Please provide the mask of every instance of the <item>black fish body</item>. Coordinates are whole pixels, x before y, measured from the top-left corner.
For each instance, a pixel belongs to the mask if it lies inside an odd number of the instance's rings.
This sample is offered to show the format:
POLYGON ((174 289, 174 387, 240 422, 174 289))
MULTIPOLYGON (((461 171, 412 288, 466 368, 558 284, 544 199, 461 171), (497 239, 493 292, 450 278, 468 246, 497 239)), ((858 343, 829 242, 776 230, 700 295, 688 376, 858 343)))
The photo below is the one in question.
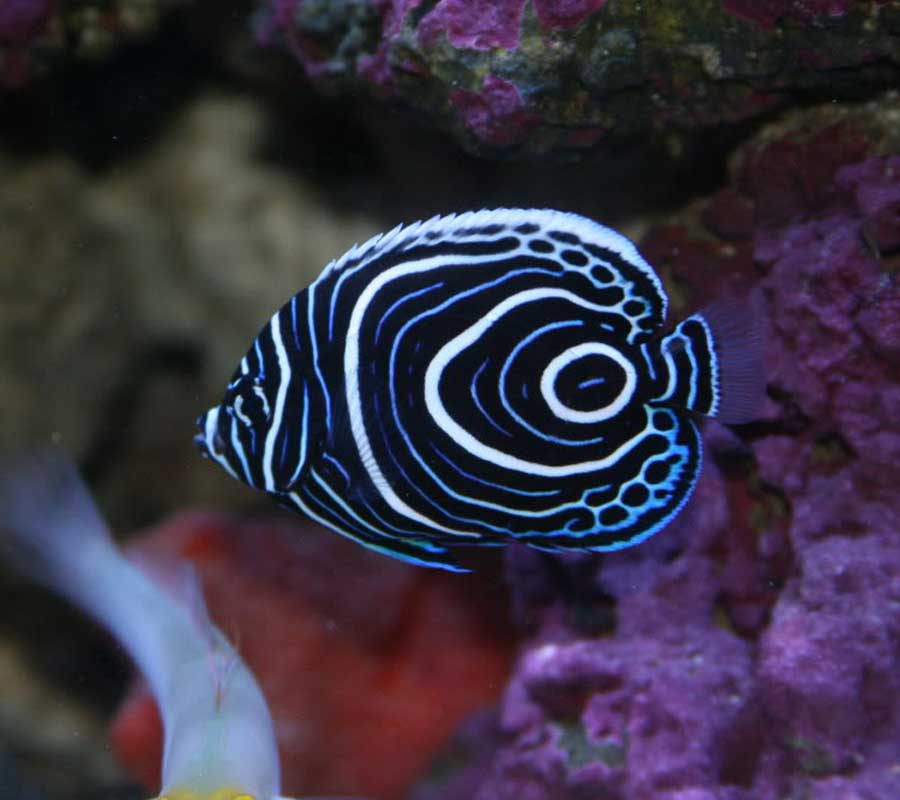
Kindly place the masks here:
POLYGON ((749 417, 760 388, 758 356, 746 326, 722 313, 694 314, 663 337, 667 298, 657 276, 628 239, 583 217, 549 210, 498 209, 437 218, 396 229, 351 249, 274 315, 239 364, 222 402, 199 420, 201 450, 241 480, 307 516, 367 546, 415 563, 458 569, 446 547, 458 544, 501 545, 514 540, 545 549, 612 550, 640 543, 667 524, 684 505, 699 475, 702 447, 694 416, 701 413, 739 422, 749 417))

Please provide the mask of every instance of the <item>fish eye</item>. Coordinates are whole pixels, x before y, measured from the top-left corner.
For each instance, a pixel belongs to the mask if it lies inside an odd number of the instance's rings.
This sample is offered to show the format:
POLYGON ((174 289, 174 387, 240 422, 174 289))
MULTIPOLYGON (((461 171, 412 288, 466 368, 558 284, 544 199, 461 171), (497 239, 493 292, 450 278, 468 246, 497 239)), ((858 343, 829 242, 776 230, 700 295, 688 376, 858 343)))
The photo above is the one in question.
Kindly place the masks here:
POLYGON ((228 393, 226 404, 233 417, 246 427, 251 429, 264 426, 268 422, 270 415, 270 406, 261 379, 244 376, 234 383, 228 393))

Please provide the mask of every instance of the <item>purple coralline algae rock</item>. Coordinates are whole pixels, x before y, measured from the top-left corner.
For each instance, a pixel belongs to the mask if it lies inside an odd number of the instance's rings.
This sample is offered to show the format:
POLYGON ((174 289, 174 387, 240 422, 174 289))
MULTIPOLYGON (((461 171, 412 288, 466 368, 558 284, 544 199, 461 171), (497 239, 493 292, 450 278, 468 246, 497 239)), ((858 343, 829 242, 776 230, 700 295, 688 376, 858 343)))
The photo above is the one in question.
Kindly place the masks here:
POLYGON ((466 127, 470 130, 482 141, 498 147, 514 143, 521 136, 540 122, 540 118, 535 114, 527 110, 526 104, 515 84, 493 75, 488 75, 484 80, 481 91, 457 90, 451 93, 451 100, 458 111, 466 127))
POLYGON ((423 17, 417 29, 419 37, 424 46, 431 47, 444 37, 453 48, 486 51, 496 48, 515 49, 519 44, 519 34, 524 6, 524 0, 500 0, 490 3, 482 3, 478 14, 472 14, 471 3, 466 0, 441 0, 432 10, 423 17))
POLYGON ((734 180, 698 211, 696 203, 679 224, 658 228, 643 243, 644 254, 677 282, 688 307, 702 305, 732 287, 755 285, 764 305, 765 353, 770 398, 758 421, 735 432, 715 424, 706 426, 707 465, 690 504, 671 526, 638 548, 600 557, 574 555, 552 560, 528 550, 510 550, 507 565, 516 616, 530 636, 501 704, 498 727, 503 739, 470 795, 477 800, 777 800, 793 798, 885 800, 900 797, 900 434, 900 298, 896 274, 900 252, 900 158, 896 130, 879 140, 873 129, 891 130, 900 100, 891 94, 855 119, 822 125, 819 109, 800 116, 797 128, 780 126, 744 148, 734 180))
POLYGON ((365 84, 425 112, 439 124, 454 131, 466 146, 489 154, 535 152, 588 146, 610 134, 628 136, 653 130, 696 129, 755 116, 785 103, 795 90, 856 97, 896 79, 900 57, 900 4, 894 0, 688 0, 678 3, 594 0, 437 0, 260 0, 256 22, 259 42, 287 48, 316 83, 355 91, 365 84), (509 91, 493 91, 488 81, 502 81, 509 91), (473 123, 471 99, 478 96, 477 120, 473 123), (517 98, 516 114, 509 114, 510 97, 517 98))
POLYGON ((546 604, 546 597, 560 594, 553 580, 536 581, 541 559, 529 550, 509 554, 510 581, 522 616, 540 620, 534 641, 526 648, 505 696, 499 725, 509 740, 496 754, 491 771, 474 796, 479 800, 574 798, 748 798, 760 753, 761 708, 754 671, 755 644, 717 621, 721 596, 739 585, 724 551, 741 546, 729 526, 728 492, 724 478, 711 468, 698 484, 696 500, 675 525, 637 550, 599 561, 582 557, 567 558, 578 600, 546 604), (585 636, 592 623, 592 595, 615 601, 615 635, 585 636))

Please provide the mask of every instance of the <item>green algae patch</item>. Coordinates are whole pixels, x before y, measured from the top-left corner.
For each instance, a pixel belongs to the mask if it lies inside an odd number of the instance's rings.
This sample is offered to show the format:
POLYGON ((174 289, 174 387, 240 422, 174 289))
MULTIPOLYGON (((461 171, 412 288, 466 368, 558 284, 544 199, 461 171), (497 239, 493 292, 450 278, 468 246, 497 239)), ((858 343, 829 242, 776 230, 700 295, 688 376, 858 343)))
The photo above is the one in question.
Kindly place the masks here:
POLYGON ((558 724, 559 736, 557 743, 567 754, 570 767, 576 770, 594 763, 601 763, 612 770, 625 767, 627 749, 625 745, 615 740, 610 739, 595 743, 589 740, 582 725, 577 722, 558 724))

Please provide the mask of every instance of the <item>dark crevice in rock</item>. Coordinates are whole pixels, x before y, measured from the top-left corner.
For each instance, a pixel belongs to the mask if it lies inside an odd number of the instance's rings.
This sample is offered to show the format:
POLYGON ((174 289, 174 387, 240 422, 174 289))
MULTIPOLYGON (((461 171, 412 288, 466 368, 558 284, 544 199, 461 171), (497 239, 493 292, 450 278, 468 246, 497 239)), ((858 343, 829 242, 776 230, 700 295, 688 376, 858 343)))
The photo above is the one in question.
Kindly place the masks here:
POLYGON ((769 436, 798 436, 810 427, 811 421, 790 392, 776 385, 770 384, 767 388, 767 395, 781 407, 781 416, 774 418, 758 420, 735 427, 746 440, 753 441, 769 436))
POLYGON ((47 87, 50 108, 49 133, 52 143, 89 168, 104 170, 144 149, 160 135, 175 113, 180 111, 212 74, 212 59, 188 35, 183 14, 177 13, 166 19, 158 35, 147 41, 124 48, 110 61, 98 63, 84 62, 71 64, 57 74, 47 87))
POLYGON ((615 633, 617 621, 615 598, 597 586, 594 579, 596 564, 593 558, 589 557, 575 561, 571 560, 565 562, 552 554, 539 551, 539 557, 548 578, 555 590, 555 597, 561 599, 566 605, 569 624, 583 636, 606 636, 615 633))
POLYGON ((810 454, 809 460, 810 470, 831 475, 848 465, 852 461, 856 459, 857 455, 853 449, 839 433, 835 431, 820 436, 816 441, 810 454))
POLYGON ((756 704, 746 703, 743 711, 729 731, 725 735, 721 750, 721 757, 719 769, 719 778, 722 784, 750 789, 758 772, 760 757, 766 741, 765 722, 760 709, 756 704))
POLYGON ((411 28, 417 28, 422 19, 434 9, 438 4, 438 0, 422 0, 421 3, 409 11, 407 21, 411 28))

